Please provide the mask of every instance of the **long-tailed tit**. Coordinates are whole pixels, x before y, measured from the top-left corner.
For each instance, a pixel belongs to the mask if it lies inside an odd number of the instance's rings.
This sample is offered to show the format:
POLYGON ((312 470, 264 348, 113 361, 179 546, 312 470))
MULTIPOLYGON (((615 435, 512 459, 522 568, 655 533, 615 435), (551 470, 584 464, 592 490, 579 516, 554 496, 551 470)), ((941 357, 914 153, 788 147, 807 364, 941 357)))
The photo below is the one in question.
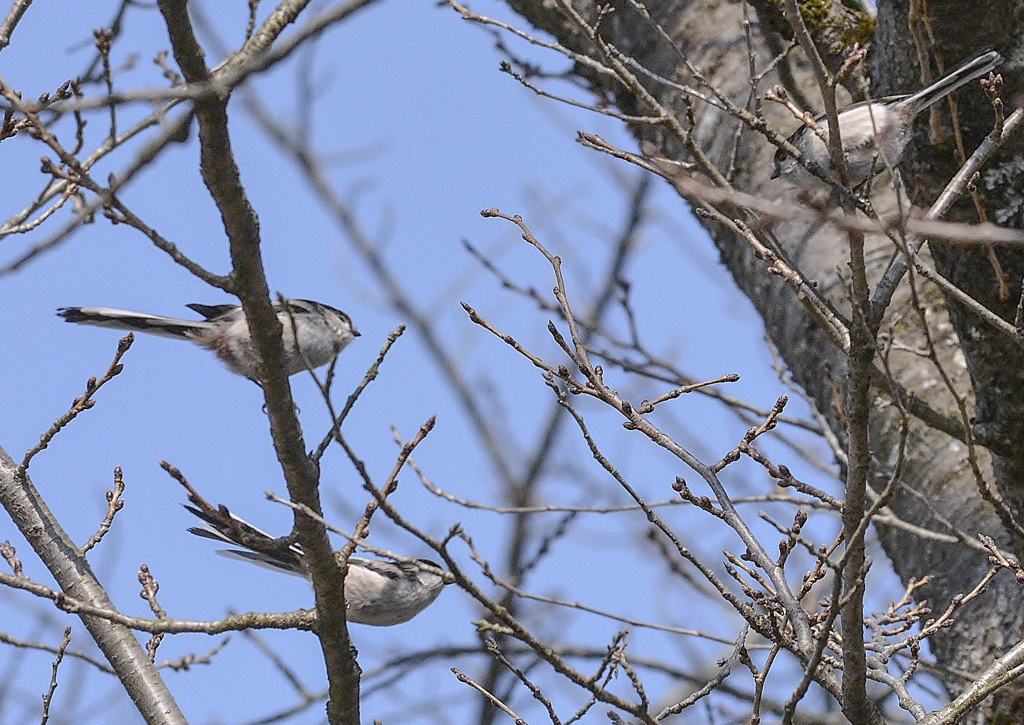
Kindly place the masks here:
MULTIPOLYGON (((435 600, 447 582, 437 571, 441 568, 431 560, 401 561, 386 561, 349 557, 345 585, 345 595, 348 621, 377 626, 392 626, 410 620, 435 600)), ((198 536, 238 546, 243 549, 219 550, 219 554, 257 564, 270 569, 310 579, 302 549, 297 545, 270 551, 259 551, 249 548, 245 541, 271 542, 271 536, 231 513, 223 505, 215 515, 187 505, 186 509, 204 521, 206 528, 190 527, 188 531, 198 536)))
MULTIPOLYGON (((243 309, 239 306, 230 304, 216 305, 188 304, 189 308, 203 316, 205 320, 186 320, 100 307, 67 307, 58 309, 57 314, 69 322, 123 330, 138 331, 171 338, 188 340, 214 352, 232 372, 254 380, 258 379, 258 360, 252 348, 250 334, 243 309)), ((291 375, 327 364, 355 337, 360 335, 348 315, 330 306, 306 300, 292 299, 286 301, 284 307, 278 300, 272 303, 283 329, 287 374, 291 375), (297 337, 301 354, 295 349, 297 337), (298 333, 293 333, 292 318, 298 333)))
MULTIPOLYGON (((899 162, 910 140, 913 121, 918 114, 962 86, 994 70, 1004 60, 997 51, 987 51, 962 64, 922 90, 907 96, 896 96, 849 105, 838 112, 839 129, 847 163, 849 186, 855 187, 899 162)), ((807 159, 823 169, 833 170, 826 141, 805 124, 787 139, 807 159)), ((823 182, 807 170, 794 158, 780 148, 775 152, 773 178, 784 177, 798 186, 811 189, 820 187, 823 182)), ((822 115, 814 120, 827 140, 828 130, 826 117, 822 115)))

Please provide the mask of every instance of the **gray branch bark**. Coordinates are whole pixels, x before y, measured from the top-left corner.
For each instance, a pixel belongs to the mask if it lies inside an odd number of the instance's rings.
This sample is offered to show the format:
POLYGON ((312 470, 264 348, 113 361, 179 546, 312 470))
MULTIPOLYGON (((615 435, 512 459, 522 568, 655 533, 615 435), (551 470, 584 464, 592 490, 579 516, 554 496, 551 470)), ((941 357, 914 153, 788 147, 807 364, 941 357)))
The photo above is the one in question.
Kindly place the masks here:
MULTIPOLYGON (((0 503, 65 593, 89 604, 110 611, 118 611, 91 569, 88 560, 59 524, 27 475, 20 481, 16 475, 19 465, 0 447, 0 503)), ((109 663, 146 722, 152 725, 183 725, 187 722, 155 666, 131 629, 94 616, 82 614, 80 618, 109 663)))

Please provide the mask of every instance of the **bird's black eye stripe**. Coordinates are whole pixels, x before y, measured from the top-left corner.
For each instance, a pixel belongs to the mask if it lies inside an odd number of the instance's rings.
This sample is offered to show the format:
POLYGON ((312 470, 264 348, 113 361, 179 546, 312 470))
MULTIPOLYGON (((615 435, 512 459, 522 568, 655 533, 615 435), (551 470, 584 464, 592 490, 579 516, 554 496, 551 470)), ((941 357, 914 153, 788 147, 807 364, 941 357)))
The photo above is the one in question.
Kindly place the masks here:
POLYGON ((296 312, 306 313, 310 313, 314 311, 317 305, 307 300, 300 300, 294 299, 286 301, 286 305, 296 312))
MULTIPOLYGON (((347 314, 336 308, 325 304, 309 300, 301 299, 288 299, 285 304, 291 307, 294 313, 311 314, 322 313, 327 311, 332 312, 351 325, 351 319, 347 314)), ((287 308, 279 301, 275 300, 273 303, 275 310, 282 311, 287 308)))

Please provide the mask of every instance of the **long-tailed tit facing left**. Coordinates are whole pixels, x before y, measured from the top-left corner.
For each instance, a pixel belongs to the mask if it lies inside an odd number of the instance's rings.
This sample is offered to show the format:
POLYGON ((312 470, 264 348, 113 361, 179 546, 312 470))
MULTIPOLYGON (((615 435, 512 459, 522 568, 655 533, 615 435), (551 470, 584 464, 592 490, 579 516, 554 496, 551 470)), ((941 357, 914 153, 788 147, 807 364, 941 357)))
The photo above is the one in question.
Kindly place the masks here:
MULTIPOLYGON (((393 562, 350 557, 344 586, 348 621, 376 626, 392 626, 410 620, 435 600, 447 582, 437 571, 441 568, 431 560, 401 561, 393 562)), ((302 549, 297 545, 271 551, 257 551, 247 547, 243 540, 272 541, 271 536, 232 514, 223 506, 215 515, 187 505, 186 509, 204 521, 206 528, 190 527, 188 531, 198 536, 240 547, 244 550, 218 550, 220 554, 309 579, 302 549)))
MULTIPOLYGON (((240 306, 227 304, 215 305, 189 304, 189 308, 203 316, 205 320, 186 320, 100 307, 67 307, 58 309, 57 314, 69 322, 123 330, 138 331, 171 338, 188 340, 214 352, 232 372, 254 380, 258 379, 258 360, 252 348, 250 335, 244 312, 240 306)), ((348 315, 330 306, 306 300, 292 299, 285 302, 286 308, 278 300, 272 303, 283 329, 283 341, 286 354, 286 371, 290 375, 329 364, 354 337, 360 336, 348 315), (297 337, 301 354, 295 349, 297 337), (292 318, 298 333, 293 333, 292 318)))
MULTIPOLYGON (((994 70, 1004 60, 997 51, 987 51, 962 64, 927 87, 911 95, 890 97, 854 104, 841 109, 838 114, 839 129, 847 163, 849 186, 855 187, 899 162, 910 140, 913 121, 918 114, 962 86, 994 70)), ((787 139, 808 160, 827 170, 834 170, 826 142, 805 124, 787 139)), ((783 177, 803 188, 819 188, 823 182, 807 170, 794 158, 779 147, 774 156, 774 168, 771 178, 783 177)), ((828 124, 824 114, 814 120, 824 136, 828 139, 828 124)))

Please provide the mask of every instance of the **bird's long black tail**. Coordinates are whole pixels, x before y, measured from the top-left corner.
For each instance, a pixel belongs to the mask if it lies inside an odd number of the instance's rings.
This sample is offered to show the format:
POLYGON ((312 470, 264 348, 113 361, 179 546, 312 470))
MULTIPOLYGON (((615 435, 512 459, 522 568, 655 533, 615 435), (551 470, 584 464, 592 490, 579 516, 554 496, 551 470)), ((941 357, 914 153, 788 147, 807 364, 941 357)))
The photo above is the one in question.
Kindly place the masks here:
POLYGON ((100 307, 65 307, 57 310, 57 315, 69 322, 121 330, 142 332, 177 339, 193 340, 198 335, 213 328, 213 324, 206 321, 195 321, 100 307))

